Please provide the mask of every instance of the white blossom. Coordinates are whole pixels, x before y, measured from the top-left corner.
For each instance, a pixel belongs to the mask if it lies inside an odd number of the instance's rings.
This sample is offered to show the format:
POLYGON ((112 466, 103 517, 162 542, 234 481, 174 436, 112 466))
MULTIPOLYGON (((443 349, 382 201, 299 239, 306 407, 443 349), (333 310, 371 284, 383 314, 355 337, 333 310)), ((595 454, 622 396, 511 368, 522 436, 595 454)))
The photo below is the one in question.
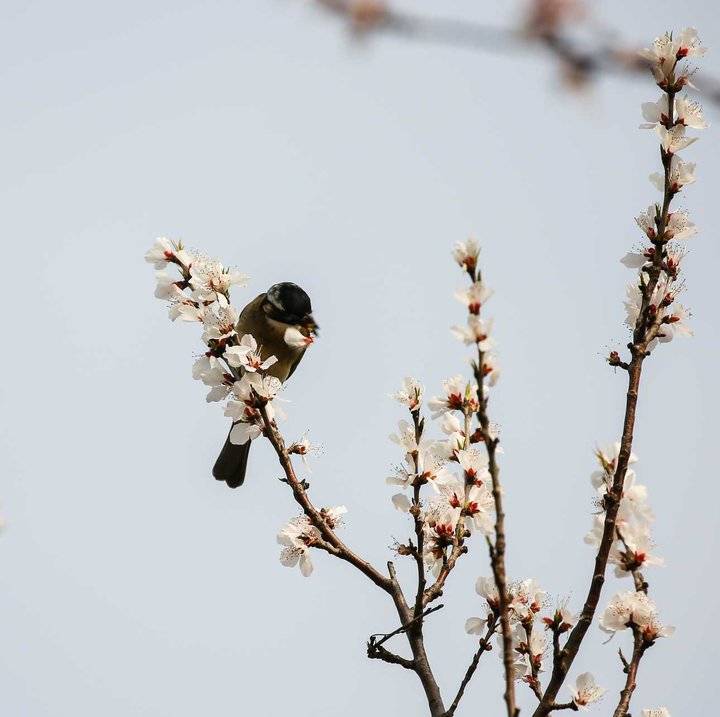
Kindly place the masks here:
POLYGON ((674 632, 674 627, 662 625, 659 621, 655 604, 644 592, 628 591, 614 596, 601 617, 599 626, 604 632, 613 633, 627 629, 631 623, 637 627, 647 641, 652 641, 660 637, 670 637, 674 632))
POLYGON ((307 472, 311 472, 308 460, 308 457, 310 453, 319 451, 319 446, 312 444, 306 432, 300 439, 292 443, 288 448, 288 454, 300 456, 303 464, 307 472))
POLYGON ((200 380, 207 385, 212 386, 217 385, 218 369, 220 372, 220 377, 224 379, 224 374, 221 363, 217 357, 212 354, 208 353, 199 357, 194 363, 192 369, 192 377, 197 380, 200 380))
POLYGON ((468 317, 466 326, 452 326, 452 333, 466 345, 476 344, 481 351, 486 351, 494 346, 494 341, 490 335, 493 321, 483 319, 471 313, 468 317))
POLYGON ((428 406, 432 412, 432 418, 438 418, 448 411, 463 411, 474 412, 478 406, 478 387, 473 383, 468 383, 465 377, 461 375, 457 375, 442 382, 444 395, 439 397, 434 397, 428 402, 428 406))
POLYGON ((224 355, 229 365, 236 368, 242 367, 245 371, 250 372, 265 371, 278 361, 276 357, 272 355, 263 360, 255 338, 249 334, 245 334, 237 345, 226 347, 224 355))
POLYGON ((430 483, 437 492, 440 486, 453 480, 453 476, 445 466, 447 456, 443 442, 421 438, 420 442, 417 441, 414 426, 403 420, 398 423, 398 433, 389 435, 391 440, 401 446, 405 453, 405 464, 397 467, 392 475, 385 480, 389 484, 407 488, 413 485, 430 483))
POLYGON ((510 586, 508 589, 510 600, 509 607, 519 619, 526 620, 531 618, 541 610, 547 596, 546 592, 542 590, 535 579, 530 578, 510 586))
POLYGON ((480 281, 476 281, 470 287, 460 290, 455 293, 455 298, 466 306, 469 312, 474 315, 479 314, 482 307, 487 300, 491 297, 493 292, 480 281))
MULTIPOLYGON (((655 317, 656 321, 662 321, 664 317, 668 315, 668 309, 674 298, 667 281, 661 279, 656 285, 649 300, 649 305, 655 313, 655 317)), ((626 311, 626 325, 632 329, 635 327, 642 307, 643 297, 643 293, 641 289, 638 285, 633 283, 628 285, 626 291, 626 299, 624 303, 626 311)), ((653 339, 648 348, 653 349, 657 339, 653 339)), ((646 275, 642 275, 645 281, 646 275)))
POLYGON ((329 528, 333 530, 344 525, 344 520, 343 516, 348 512, 346 506, 342 505, 333 507, 321 509, 321 514, 329 528))
POLYGON ((677 47, 676 52, 678 59, 686 58, 701 57, 706 53, 707 49, 702 46, 697 31, 694 27, 688 27, 680 32, 675 41, 677 47))
POLYGON ((232 285, 238 285, 243 286, 247 285, 248 276, 226 267, 219 261, 206 258, 195 259, 190 268, 190 284, 193 290, 193 296, 196 300, 210 302, 217 300, 226 304, 229 290, 232 285))
POLYGON ((660 83, 668 79, 672 73, 678 60, 685 58, 701 57, 707 51, 701 45, 695 28, 687 28, 674 37, 670 33, 666 33, 662 36, 656 38, 650 47, 640 51, 640 56, 650 62, 656 80, 660 83))
POLYGON ((646 122, 640 125, 640 128, 647 129, 653 129, 659 124, 666 124, 669 122, 668 101, 668 96, 664 92, 656 102, 646 102, 641 105, 642 114, 646 122))
POLYGON ((466 437, 463 424, 455 413, 448 411, 440 415, 440 427, 443 433, 448 436, 447 442, 448 444, 448 455, 455 455, 457 451, 461 450, 465 444, 466 437))
POLYGON ((418 410, 423 401, 424 392, 424 388, 422 384, 413 377, 404 377, 402 387, 390 396, 403 405, 407 406, 412 411, 418 410))
POLYGON ((171 262, 176 263, 178 262, 187 267, 191 262, 191 257, 182 247, 181 243, 173 241, 164 237, 157 238, 153 245, 145 254, 145 260, 153 265, 155 269, 163 269, 171 262))
POLYGON ((262 427, 260 424, 241 421, 233 425, 229 435, 230 442, 235 445, 242 445, 259 437, 262 433, 262 427))
POLYGON ((181 300, 186 296, 180 288, 179 289, 177 276, 171 276, 165 271, 155 271, 156 282, 156 286, 154 294, 155 297, 162 300, 173 301, 181 300))
POLYGON ((467 519, 465 524, 468 529, 474 529, 485 535, 491 535, 495 528, 495 503, 492 494, 488 488, 484 486, 471 486, 469 489, 462 505, 462 511, 467 519))
POLYGON ((475 586, 476 593, 487 601, 490 606, 497 608, 499 605, 499 592, 493 577, 480 576, 476 581, 475 586))
POLYGON ((169 315, 172 321, 179 319, 188 322, 203 322, 205 317, 205 309, 189 298, 180 298, 171 304, 169 311, 169 315))
POLYGON ((320 537, 320 533, 317 528, 312 525, 307 517, 303 515, 289 521, 280 531, 277 536, 277 542, 283 546, 280 555, 280 563, 287 567, 299 566, 302 575, 306 577, 312 573, 313 567, 310 555, 310 548, 320 537))
POLYGON ((620 261, 625 267, 632 269, 638 269, 648 263, 652 258, 645 253, 633 252, 627 252, 620 261))
POLYGON ((494 354, 488 353, 484 353, 483 358, 483 363, 481 369, 481 374, 486 385, 495 386, 500 378, 500 370, 497 358, 494 354))
POLYGON ((656 230, 656 216, 659 210, 657 206, 654 204, 649 206, 647 210, 636 217, 635 221, 646 236, 650 239, 655 239, 657 235, 656 230))
POLYGON ((423 518, 423 530, 425 535, 424 560, 427 567, 436 577, 443 564, 443 557, 448 546, 452 545, 457 525, 461 515, 460 509, 450 507, 448 503, 439 501, 429 505, 426 509, 423 518))
POLYGON ((204 331, 202 337, 203 341, 207 343, 212 340, 217 340, 226 339, 235 334, 235 328, 238 318, 237 312, 232 305, 214 305, 211 310, 206 310, 203 317, 204 331))
POLYGON ((686 211, 682 210, 669 213, 667 225, 665 229, 665 237, 676 241, 688 239, 695 235, 697 231, 696 225, 690 220, 686 211))
MULTIPOLYGON (((595 452, 595 456, 601 470, 592 473, 591 478, 592 485, 596 488, 603 488, 603 491, 612 485, 621 449, 621 445, 618 440, 612 444, 603 448, 597 448, 595 452)), ((634 453, 630 453, 627 465, 630 466, 637 462, 638 458, 634 453)), ((624 478, 627 478, 628 472, 624 478)))
POLYGON ((557 630, 560 634, 566 632, 577 622, 577 616, 567 608, 567 603, 561 603, 556 607, 552 617, 545 617, 542 619, 547 629, 557 630))
POLYGON ((406 453, 411 453, 418 450, 418 443, 414 426, 409 423, 405 420, 398 421, 398 432, 396 433, 390 434, 390 440, 402 447, 406 453))
POLYGON ((688 337, 693 335, 693 331, 687 324, 690 315, 686 308, 679 304, 674 304, 672 312, 665 317, 665 322, 662 327, 663 335, 659 340, 663 342, 669 341, 676 336, 688 337))
POLYGON ((576 680, 575 686, 569 688, 573 703, 581 710, 586 710, 588 705, 601 699, 606 690, 596 685, 593 675, 589 671, 579 675, 576 680))
POLYGON ((275 408, 272 400, 281 388, 281 383, 277 378, 270 376, 262 376, 253 372, 246 372, 239 381, 235 381, 232 387, 233 398, 227 403, 224 414, 235 421, 229 437, 231 443, 240 445, 253 440, 261 435, 263 430, 262 419, 260 412, 256 407, 256 396, 267 400, 265 407, 268 418, 272 420, 275 416, 275 408))
POLYGON ((254 400, 254 393, 263 398, 269 400, 273 399, 281 389, 282 385, 281 381, 275 377, 271 376, 262 376, 255 372, 248 372, 243 375, 240 381, 236 381, 233 386, 233 392, 238 399, 251 404, 254 400))
POLYGON ((408 497, 404 493, 394 494, 391 498, 391 500, 396 509, 402 512, 409 512, 412 504, 408 497))
MULTIPOLYGON (((695 176, 694 174, 696 165, 693 163, 686 163, 677 155, 673 155, 671 159, 670 171, 668 178, 671 191, 678 192, 685 186, 695 182, 695 176)), ((664 173, 654 173, 650 175, 650 180, 659 191, 663 192, 665 188, 665 177, 664 173)))
POLYGON ((465 625, 465 631, 469 634, 480 635, 484 633, 487 626, 487 619, 476 617, 471 617, 466 620, 465 625))
POLYGON ((697 102, 683 95, 679 95, 675 101, 675 122, 694 129, 706 129, 708 125, 704 118, 701 105, 697 102))
POLYGON ((657 37, 649 48, 642 49, 639 54, 651 63, 656 80, 667 78, 674 68, 677 58, 677 45, 672 39, 670 33, 665 33, 664 35, 657 37))
POLYGON ((440 495, 453 508, 459 508, 462 516, 467 518, 465 525, 469 530, 476 529, 487 536, 494 530, 494 515, 495 505, 493 496, 486 486, 476 485, 466 486, 464 482, 454 479, 439 486, 440 495))
MULTIPOLYGON (((514 623, 512 630, 514 649, 520 656, 514 665, 516 680, 523 677, 530 678, 533 673, 533 664, 537 671, 543 671, 543 659, 547 646, 547 638, 544 632, 538 629, 536 625, 532 624, 529 640, 524 626, 519 623, 514 623)), ((500 634, 498 642, 502 647, 502 636, 500 634)))
POLYGON ((194 379, 202 381, 202 383, 212 388, 206 397, 206 402, 216 402, 224 400, 231 393, 232 383, 232 377, 224 371, 222 365, 216 357, 210 354, 199 357, 194 363, 192 369, 192 375, 194 379))
POLYGON ((613 544, 608 561, 615 566, 615 577, 622 577, 634 569, 641 569, 651 566, 660 566, 664 564, 664 560, 650 552, 655 549, 650 536, 649 527, 645 524, 636 521, 625 525, 619 531, 618 540, 613 544))
POLYGON ((480 247, 477 241, 473 238, 469 238, 466 242, 457 242, 453 250, 453 257, 459 266, 469 271, 474 271, 477 265, 477 261, 480 251, 480 247))
POLYGON ((457 451, 456 456, 460 466, 463 470, 466 483, 479 486, 489 481, 491 477, 489 470, 488 456, 486 451, 481 451, 475 448, 470 448, 457 451))
POLYGON ((698 140, 696 137, 689 137, 685 135, 685 125, 676 125, 669 129, 660 124, 656 128, 656 132, 660 141, 661 145, 666 152, 673 153, 683 150, 698 140))
MULTIPOLYGON (((675 99, 673 106, 674 112, 673 122, 677 125, 698 129, 705 129, 708 125, 704 118, 702 108, 699 103, 681 95, 675 99)), ((663 93, 656 102, 642 103, 642 114, 646 122, 639 126, 644 129, 652 129, 662 126, 667 129, 671 121, 669 115, 667 94, 663 93)))

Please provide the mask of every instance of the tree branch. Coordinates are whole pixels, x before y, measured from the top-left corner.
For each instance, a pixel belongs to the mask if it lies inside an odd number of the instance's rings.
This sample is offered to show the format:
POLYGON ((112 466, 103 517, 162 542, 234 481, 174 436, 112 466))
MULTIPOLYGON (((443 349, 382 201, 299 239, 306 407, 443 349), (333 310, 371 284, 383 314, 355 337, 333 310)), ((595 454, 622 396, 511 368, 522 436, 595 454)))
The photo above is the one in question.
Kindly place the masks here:
POLYGON ((621 692, 619 702, 613 714, 613 717, 625 717, 628 712, 631 699, 637 683, 637 674, 640 662, 645 650, 645 644, 641 632, 638 628, 633 627, 634 640, 634 644, 632 657, 629 663, 624 660, 624 671, 627 675, 627 677, 624 688, 621 692))
MULTIPOLYGON (((440 691, 432 671, 425 651, 422 630, 422 618, 426 613, 422 613, 417 620, 408 606, 396 576, 393 564, 388 562, 389 577, 384 576, 369 563, 350 550, 327 524, 321 512, 312 504, 302 483, 297 477, 283 439, 274 421, 269 419, 265 403, 258 399, 258 407, 264 423, 264 433, 272 445, 285 474, 285 481, 291 488, 295 499, 311 522, 319 531, 326 546, 320 545, 328 552, 352 565, 365 575, 375 584, 391 596, 403 626, 401 630, 406 634, 413 656, 413 660, 407 660, 387 651, 380 645, 375 645, 375 655, 370 655, 371 647, 368 642, 368 653, 370 657, 398 664, 415 672, 418 676, 424 689, 432 717, 442 717, 445 711, 440 691)), ((428 612, 441 608, 439 606, 428 612)))
POLYGON ((404 658, 393 653, 380 645, 373 644, 372 642, 368 642, 367 647, 367 656, 371 659, 378 659, 388 663, 399 665, 406 669, 415 671, 416 667, 414 660, 404 658))
MULTIPOLYGON (((478 358, 473 370, 478 387, 478 406, 477 416, 488 458, 488 468, 491 478, 492 492, 495 508, 495 542, 488 541, 490 560, 493 574, 499 597, 499 608, 502 637, 505 689, 504 696, 508 717, 517 717, 519 710, 516 705, 515 694, 515 678, 513 648, 510 620, 505 557, 506 549, 505 526, 505 517, 499 467, 496 456, 499 439, 492 434, 488 412, 488 397, 484 389, 484 376, 485 354, 478 343, 478 358)), ((475 268, 470 268, 468 273, 472 282, 481 281, 481 277, 475 268)))
MULTIPOLYGON (((612 484, 604 498, 605 517, 602 536, 596 557, 590 587, 580 617, 554 663, 550 681, 540 703, 532 717, 544 717, 548 714, 574 660, 595 614, 604 582, 608 559, 617 531, 617 517, 622 498, 625 478, 631 454, 640 382, 644 360, 650 355, 648 349, 659 334, 662 325, 661 312, 652 302, 667 256, 667 242, 666 229, 668 225, 670 203, 675 193, 671 185, 671 166, 672 154, 661 147, 661 158, 664 170, 664 188, 662 208, 655 222, 657 230, 650 238, 654 248, 651 263, 643 272, 649 276, 647 283, 641 283, 641 303, 633 331, 633 340, 628 346, 632 358, 627 367, 628 384, 621 442, 612 484)), ((668 105, 667 127, 674 126, 674 102, 676 90, 671 82, 666 90, 668 105)), ((638 578, 633 575, 637 587, 638 578)))
POLYGON ((380 646, 393 637, 399 634, 406 632, 411 625, 423 619, 432 613, 444 607, 445 606, 441 604, 425 610, 421 615, 414 617, 406 623, 402 625, 394 631, 385 634, 381 633, 377 633, 370 636, 369 643, 375 646, 380 646), (381 640, 375 640, 380 636, 381 640))
MULTIPOLYGON (((318 4, 336 15, 349 19, 358 34, 376 33, 405 38, 417 42, 424 42, 497 54, 528 54, 538 51, 547 53, 559 61, 575 81, 585 81, 601 75, 609 75, 631 79, 644 78, 649 68, 648 62, 638 56, 638 48, 630 45, 601 43, 594 47, 583 47, 563 34, 559 29, 524 30, 449 18, 426 17, 394 9, 378 4, 375 11, 361 15, 356 8, 362 4, 352 0, 317 0, 318 4)), ((720 104, 720 82, 714 78, 694 78, 695 89, 715 105, 720 104)))
POLYGON ((297 477, 282 436, 278 430, 275 422, 269 419, 265 403, 260 402, 259 408, 264 424, 266 436, 274 449, 285 474, 285 481, 291 488, 295 499, 311 522, 319 531, 324 541, 331 547, 327 550, 337 557, 351 564, 370 579, 376 585, 386 592, 390 593, 392 588, 390 579, 382 574, 368 562, 361 558, 348 548, 345 544, 327 524, 320 511, 312 504, 302 483, 297 477))
POLYGON ((485 635, 480 641, 479 646, 462 680, 455 698, 450 707, 443 717, 453 717, 469 683, 474 675, 480 660, 484 652, 492 650, 492 646, 489 641, 495 632, 497 625, 497 616, 494 615, 490 617, 485 635))

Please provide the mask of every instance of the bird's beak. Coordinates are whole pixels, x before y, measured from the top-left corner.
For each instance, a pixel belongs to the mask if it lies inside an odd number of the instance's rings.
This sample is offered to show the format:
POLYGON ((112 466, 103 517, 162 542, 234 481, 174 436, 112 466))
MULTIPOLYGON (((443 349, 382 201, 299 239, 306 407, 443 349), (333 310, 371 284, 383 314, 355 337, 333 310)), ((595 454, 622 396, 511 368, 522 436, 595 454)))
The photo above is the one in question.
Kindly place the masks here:
POLYGON ((311 314, 307 314, 303 319, 301 324, 302 328, 306 330, 311 336, 317 336, 319 331, 319 327, 311 314))

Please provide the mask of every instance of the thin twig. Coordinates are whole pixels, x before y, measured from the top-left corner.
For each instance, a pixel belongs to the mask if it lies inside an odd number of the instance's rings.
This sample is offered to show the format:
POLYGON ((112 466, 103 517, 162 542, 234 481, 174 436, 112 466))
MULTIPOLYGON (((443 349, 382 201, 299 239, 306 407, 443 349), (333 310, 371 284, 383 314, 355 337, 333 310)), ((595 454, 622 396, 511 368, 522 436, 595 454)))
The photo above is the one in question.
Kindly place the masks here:
POLYGON ((369 642, 367 646, 367 656, 371 659, 379 659, 385 662, 393 664, 397 664, 407 669, 415 671, 416 666, 414 660, 401 657, 391 652, 385 648, 379 645, 374 645, 369 642))
POLYGON ((454 714, 463 696, 467 687, 473 676, 478 666, 480 659, 484 652, 492 650, 492 646, 490 640, 495 632, 497 625, 497 616, 493 615, 488 621, 487 629, 484 637, 480 639, 479 646, 462 680, 455 698, 450 707, 443 717, 453 717, 454 714))
POLYGON ((639 628, 633 626, 634 640, 634 644, 632 657, 629 663, 625 663, 624 671, 627 675, 625 685, 620 694, 620 699, 612 717, 625 717, 628 712, 631 699, 637 683, 637 674, 640 662, 645 650, 645 645, 642 634, 639 628))
POLYGON ((369 642, 373 644, 373 646, 380 646, 393 637, 399 634, 406 632, 409 626, 426 617, 430 614, 444 607, 445 605, 441 604, 425 610, 421 615, 414 617, 406 623, 402 625, 395 630, 389 633, 376 633, 370 636, 369 642), (382 638, 376 641, 374 640, 378 637, 382 638))

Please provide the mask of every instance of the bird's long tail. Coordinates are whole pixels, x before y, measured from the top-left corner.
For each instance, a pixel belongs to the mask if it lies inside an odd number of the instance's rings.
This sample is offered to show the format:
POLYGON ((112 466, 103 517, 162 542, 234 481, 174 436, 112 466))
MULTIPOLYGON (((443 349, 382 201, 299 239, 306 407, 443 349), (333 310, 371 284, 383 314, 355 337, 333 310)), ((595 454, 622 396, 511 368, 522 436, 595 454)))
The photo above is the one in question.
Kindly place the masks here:
POLYGON ((235 488, 241 485, 245 479, 246 472, 251 441, 247 441, 245 444, 239 445, 230 443, 229 434, 217 459, 213 468, 213 475, 216 480, 223 481, 231 488, 235 488))

